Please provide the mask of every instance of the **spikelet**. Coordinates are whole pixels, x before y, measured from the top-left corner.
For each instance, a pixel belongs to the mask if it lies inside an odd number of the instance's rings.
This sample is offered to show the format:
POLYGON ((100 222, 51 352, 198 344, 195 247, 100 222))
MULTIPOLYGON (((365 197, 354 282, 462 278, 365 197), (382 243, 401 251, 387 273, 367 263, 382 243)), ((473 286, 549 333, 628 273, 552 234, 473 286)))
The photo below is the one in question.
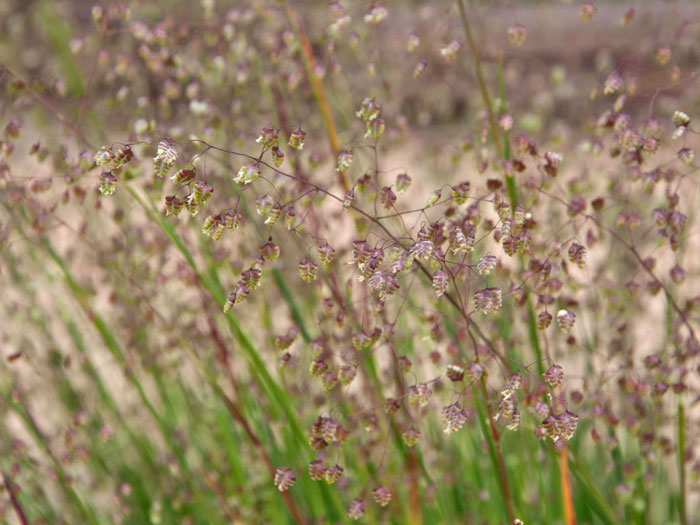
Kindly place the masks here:
POLYGON ((292 473, 291 469, 287 467, 279 467, 276 471, 274 479, 274 483, 277 487, 280 492, 286 491, 293 486, 296 481, 295 477, 292 473))
POLYGON ((553 365, 543 374, 545 382, 554 388, 558 386, 562 383, 564 377, 564 373, 562 367, 558 365, 553 365))
POLYGON ((552 321, 552 315, 545 311, 541 311, 537 316, 537 328, 540 330, 545 330, 551 325, 552 321))
POLYGON ((572 329, 575 323, 575 314, 570 311, 565 309, 561 309, 557 314, 557 321, 562 332, 567 333, 572 329))
POLYGON ((419 440, 421 435, 420 431, 414 428, 410 428, 402 431, 402 438, 405 444, 409 447, 413 447, 419 440))
POLYGON ((373 489, 372 492, 373 499, 381 506, 384 507, 388 505, 391 500, 392 496, 391 492, 387 487, 380 486, 373 489))
POLYGON ((441 297, 446 291, 448 286, 449 278, 447 272, 439 270, 433 274, 432 281, 432 285, 438 298, 441 297))
POLYGON ((319 260, 323 263, 325 267, 328 267, 332 262, 334 258, 335 254, 335 249, 326 243, 318 247, 318 252, 319 260))
POLYGON ((480 258, 477 264, 477 270, 480 275, 489 275, 496 265, 498 259, 493 255, 489 253, 480 258))
POLYGON ((337 172, 344 173, 350 166, 353 160, 353 151, 351 150, 340 151, 337 158, 336 169, 337 172))
POLYGON ((306 134, 301 128, 297 128, 296 130, 291 133, 289 138, 288 145, 293 148, 297 150, 303 150, 304 142, 306 134))
POLYGON ((111 195, 115 192, 117 183, 117 178, 110 172, 103 172, 100 176, 99 190, 102 195, 111 195))
POLYGON ((418 405, 422 407, 427 405, 429 400, 432 392, 426 383, 419 383, 414 385, 409 388, 409 393, 408 398, 409 404, 414 405, 418 405))
POLYGON ((309 463, 309 475, 312 480, 319 481, 325 478, 326 467, 321 460, 314 460, 309 463))
POLYGON ((341 466, 336 464, 336 465, 326 468, 325 473, 325 479, 327 483, 332 484, 336 483, 340 479, 342 475, 344 470, 341 466))
POLYGON ((178 157, 177 151, 176 151, 172 142, 168 139, 164 139, 159 142, 156 154, 153 159, 156 176, 161 177, 165 177, 174 164, 178 157))
POLYGON ((467 420, 467 413, 462 409, 458 403, 453 403, 453 404, 443 407, 441 414, 442 420, 444 427, 443 431, 447 434, 455 433, 463 427, 467 420))
POLYGON ((242 184, 249 184, 259 177, 261 172, 259 167, 255 165, 249 164, 244 164, 239 170, 237 174, 233 179, 234 182, 242 184))
POLYGON ((309 259, 305 259, 299 263, 298 267, 300 276, 305 282, 310 283, 316 280, 318 265, 309 259))
POLYGON ((355 498, 348 508, 348 515, 351 519, 356 520, 360 519, 365 513, 365 508, 363 499, 359 498, 355 498))

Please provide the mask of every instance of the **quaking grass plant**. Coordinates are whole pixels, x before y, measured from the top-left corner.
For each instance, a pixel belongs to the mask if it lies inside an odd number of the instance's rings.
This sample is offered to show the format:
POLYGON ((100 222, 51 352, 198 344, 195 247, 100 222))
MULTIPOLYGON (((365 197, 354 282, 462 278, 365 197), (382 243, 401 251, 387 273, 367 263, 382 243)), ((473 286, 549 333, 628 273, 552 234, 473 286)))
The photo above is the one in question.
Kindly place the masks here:
POLYGON ((696 244, 697 166, 694 156, 697 73, 692 70, 700 11, 693 4, 628 6, 606 4, 424 2, 420 3, 204 2, 0 4, 3 17, 1 180, 2 208, 3 344, 0 517, 11 523, 490 523, 697 523, 698 485, 698 262, 692 255, 696 244))

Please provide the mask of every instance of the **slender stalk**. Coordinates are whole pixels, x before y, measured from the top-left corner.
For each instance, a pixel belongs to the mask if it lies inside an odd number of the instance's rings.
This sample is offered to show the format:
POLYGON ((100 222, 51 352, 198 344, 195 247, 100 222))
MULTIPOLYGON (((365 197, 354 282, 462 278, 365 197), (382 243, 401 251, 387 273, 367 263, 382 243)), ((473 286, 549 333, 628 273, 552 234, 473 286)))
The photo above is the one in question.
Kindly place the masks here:
POLYGON ((562 492, 565 520, 566 525, 576 525, 576 518, 573 501, 573 497, 570 480, 567 455, 567 448, 565 445, 560 452, 560 471, 562 492))
POLYGON ((688 525, 687 506, 687 492, 686 469, 686 421, 685 408, 683 402, 682 395, 679 395, 678 402, 678 443, 679 455, 678 460, 679 464, 680 490, 680 521, 682 525, 688 525))
MULTIPOLYGON (((307 75, 310 84, 317 104, 321 112, 332 152, 335 154, 339 153, 340 148, 337 131, 326 95, 322 80, 315 74, 314 70, 316 66, 316 62, 311 44, 305 30, 299 13, 289 0, 285 0, 284 4, 287 16, 291 23, 302 50, 302 54, 307 75)), ((350 187, 348 182, 344 173, 338 172, 339 181, 346 192, 350 187)))
MULTIPOLYGON (((274 479, 276 470, 273 461, 267 453, 261 441, 235 402, 228 397, 217 383, 212 384, 217 395, 227 408, 236 421, 241 425, 255 447, 271 477, 274 479)), ((297 524, 305 524, 309 522, 304 516, 289 492, 285 491, 280 494, 297 524)))
POLYGON ((467 15, 464 0, 458 0, 457 3, 459 8, 461 21, 465 32, 472 57, 473 57, 475 70, 482 98, 487 112, 489 123, 495 144, 502 144, 500 133, 500 129, 497 122, 490 95, 486 82, 482 67, 479 51, 473 36, 467 15))
POLYGON ((592 500, 597 504, 592 507, 604 522, 611 525, 621 523, 608 503, 603 496, 593 480, 590 474, 578 457, 574 450, 569 449, 572 461, 573 472, 579 481, 580 485, 590 492, 593 497, 592 500))
POLYGON ((19 391, 16 391, 7 396, 7 403, 23 421, 30 432, 51 461, 59 483, 65 495, 72 503, 82 517, 85 523, 93 524, 97 525, 98 519, 91 507, 82 500, 73 485, 59 458, 54 454, 48 439, 40 428, 19 391))
POLYGON ((505 506, 506 513, 508 517, 509 523, 513 523, 515 519, 515 514, 506 470, 500 447, 500 436, 497 430, 493 425, 493 418, 491 409, 488 403, 488 398, 485 381, 482 377, 479 388, 474 384, 474 391, 477 402, 477 408, 480 425, 484 436, 487 442, 492 463, 497 473, 497 477, 501 491, 505 506))
POLYGON ((7 473, 3 469, 1 472, 5 488, 10 500, 10 502, 21 525, 28 525, 28 521, 25 513, 22 506, 18 500, 15 493, 12 482, 7 473))

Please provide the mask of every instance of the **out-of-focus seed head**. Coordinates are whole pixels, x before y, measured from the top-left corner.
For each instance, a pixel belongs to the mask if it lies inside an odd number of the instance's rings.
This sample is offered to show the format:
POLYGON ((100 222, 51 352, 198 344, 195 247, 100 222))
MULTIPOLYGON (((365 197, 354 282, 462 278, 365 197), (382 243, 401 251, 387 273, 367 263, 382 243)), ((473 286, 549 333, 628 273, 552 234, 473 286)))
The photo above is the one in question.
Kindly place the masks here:
POLYGON ((417 405, 423 407, 427 405, 431 396, 432 392, 428 385, 424 383, 419 383, 414 385, 409 388, 408 400, 410 405, 417 405))
POLYGON ((330 484, 334 484, 340 479, 343 474, 344 470, 341 466, 336 464, 336 465, 329 467, 325 470, 325 478, 326 482, 330 484))
POLYGON ((416 241, 412 246, 410 253, 414 258, 429 259, 433 254, 433 242, 428 239, 425 239, 416 241))
POLYGON ((265 224, 269 226, 273 226, 279 219, 282 215, 282 206, 280 206, 279 202, 275 202, 270 209, 270 211, 265 219, 265 224))
POLYGON ((552 387, 555 388, 561 384, 564 377, 564 373, 562 367, 558 365, 553 365, 543 374, 545 382, 552 387))
POLYGON ((440 270, 433 274, 432 281, 432 285, 437 297, 441 297, 446 291, 448 286, 449 281, 449 277, 446 271, 440 270))
POLYGON ((540 330, 545 330, 551 325, 552 321, 552 315, 545 311, 541 311, 537 316, 537 328, 540 330))
POLYGON ((658 355, 653 354, 648 356, 644 359, 644 364, 646 369, 648 370, 652 370, 657 368, 661 365, 661 361, 658 355))
POLYGON ((317 358, 312 361, 310 367, 310 373, 312 377, 316 378, 320 377, 325 373, 328 368, 328 366, 323 359, 317 358))
POLYGON ((278 141, 278 133, 276 129, 272 128, 264 127, 261 131, 257 139, 256 138, 256 143, 260 144, 264 148, 269 148, 277 145, 278 141))
POLYGON ((167 139, 159 141, 156 154, 153 159, 155 172, 158 177, 164 177, 172 167, 178 158, 178 154, 174 147, 173 143, 167 139))
POLYGON ((443 431, 447 434, 455 433, 461 429, 467 421, 468 418, 466 413, 457 402, 444 407, 441 411, 442 420, 444 427, 443 431))
POLYGON ((457 39, 451 41, 448 45, 440 49, 440 53, 446 61, 453 61, 455 58, 457 53, 462 45, 461 40, 457 39))
POLYGON ((674 131, 671 136, 672 140, 676 140, 679 139, 684 136, 685 132, 686 132, 687 128, 686 126, 678 126, 674 131))
POLYGON ((384 404, 384 407, 385 413, 389 414, 393 414, 397 412, 400 408, 400 405, 397 399, 393 398, 387 398, 384 404))
POLYGON ((104 172, 100 174, 99 190, 102 195, 110 195, 114 194, 118 182, 117 177, 110 172, 104 172))
POLYGON ((672 118, 673 124, 677 127, 686 127, 690 125, 691 120, 689 116, 685 113, 681 111, 674 111, 672 118))
POLYGON ((694 150, 686 147, 679 150, 678 153, 678 157, 683 163, 689 165, 693 163, 694 157, 694 150))
POLYGON ((475 310, 482 314, 482 315, 486 315, 494 311, 494 296, 491 290, 489 288, 481 290, 475 292, 473 298, 473 303, 475 310))
POLYGON ((499 118, 498 122, 500 127, 505 131, 509 131, 512 129, 514 121, 512 115, 508 114, 504 114, 499 117, 499 118))
POLYGON ((551 414, 543 420, 541 425, 544 429, 547 436, 554 440, 558 439, 558 435, 555 418, 551 414))
POLYGON ((526 35, 526 29, 524 25, 517 23, 510 26, 507 30, 507 34, 509 39, 512 44, 520 46, 524 43, 526 35))
POLYGON ((562 332, 567 333, 572 329, 575 323, 575 314, 567 309, 561 309, 557 314, 557 321, 562 332))
POLYGON ((317 481, 324 479, 326 471, 326 467, 322 461, 318 460, 314 460, 309 463, 309 474, 312 480, 317 481))
POLYGON ((480 380, 485 374, 486 370, 485 370, 484 366, 477 362, 473 362, 468 365, 467 370, 467 375, 470 381, 472 382, 480 380))
POLYGON ((591 21, 597 12, 597 8, 595 6, 592 2, 584 2, 581 6, 580 11, 580 15, 583 21, 591 21))
POLYGON ((502 397, 499 402, 498 407, 498 413, 492 418, 497 421, 500 420, 504 420, 511 419, 515 409, 515 402, 512 395, 508 395, 502 397))
POLYGON ((373 498, 380 506, 384 507, 388 505, 391 500, 392 496, 391 491, 387 488, 382 486, 378 486, 372 490, 372 494, 373 498))
POLYGON ((351 519, 356 520, 360 519, 364 515, 365 511, 365 507, 363 499, 359 498, 355 498, 349 507, 348 511, 348 515, 351 519))
POLYGON ((459 382, 463 380, 465 372, 464 368, 455 364, 451 364, 447 366, 446 376, 453 382, 459 382))
POLYGON ((405 430, 404 430, 402 434, 402 438, 405 444, 409 447, 413 447, 419 440, 421 435, 420 431, 414 428, 410 428, 405 430))
POLYGON ((366 131, 364 136, 365 138, 380 139, 385 131, 385 123, 383 119, 379 118, 375 118, 366 122, 366 131))
POLYGON ((280 492, 286 491, 293 486, 296 481, 295 477, 292 473, 291 468, 285 467, 279 467, 276 471, 274 479, 274 483, 277 487, 280 492))
POLYGON ((477 266, 477 270, 480 275, 489 275, 495 267, 497 263, 497 256, 488 253, 479 259, 477 266))
POLYGON ((421 76, 424 73, 427 66, 427 62, 424 58, 423 60, 419 61, 417 65, 415 67, 413 73, 413 78, 417 78, 421 76))
POLYGON ((664 66, 670 61, 671 57, 671 50, 667 47, 661 47, 656 51, 655 55, 655 59, 656 63, 660 66, 664 66))
POLYGON ((508 397, 512 397, 515 392, 520 389, 522 382, 522 373, 519 371, 509 377, 501 392, 501 396, 505 398, 508 397))
POLYGON ((541 419, 545 419, 550 412, 548 405, 541 400, 537 400, 534 405, 533 408, 534 413, 541 419))
POLYGON ((576 263, 581 270, 585 265, 587 260, 587 251, 586 247, 575 242, 570 245, 568 252, 568 258, 572 263, 576 263))
POLYGON ((633 8, 629 8, 624 14, 620 22, 623 27, 628 25, 634 18, 635 14, 635 10, 633 8))
POLYGON ((537 439, 543 440, 546 439, 547 435, 547 431, 545 426, 541 425, 537 425, 534 430, 534 433, 537 439))
POLYGON ((260 195, 256 200, 256 211, 260 216, 264 218, 268 218, 273 212, 273 208, 276 204, 274 199, 269 195, 260 195))
POLYGON ((412 52, 420 45, 420 39, 418 35, 414 32, 410 32, 407 42, 406 47, 407 52, 411 53, 412 52))
POLYGON ((126 145, 121 147, 114 153, 114 157, 112 161, 110 166, 112 170, 118 170, 128 163, 132 160, 134 156, 133 151, 129 145, 126 145))
POLYGON ((353 381, 356 376, 356 367, 348 365, 340 367, 338 375, 340 382, 345 386, 349 385, 353 381))
POLYGON ((240 227, 243 217, 241 213, 236 210, 232 212, 227 212, 224 216, 225 225, 227 229, 232 230, 236 230, 240 227))
POLYGON ((672 280, 677 284, 681 283, 685 280, 686 274, 685 270, 677 263, 669 272, 672 280))
POLYGON ((365 14, 364 19, 365 23, 372 25, 376 25, 385 19, 388 15, 388 11, 385 7, 381 6, 376 6, 371 8, 369 12, 365 14))
POLYGON ((395 194, 390 186, 384 186, 380 194, 380 202, 386 210, 391 210, 395 203, 397 198, 395 194))
POLYGON ((356 112, 356 116, 363 119, 366 123, 377 119, 381 111, 381 106, 374 102, 374 99, 369 98, 365 98, 362 103, 361 108, 356 112))
POLYGON ((352 150, 344 150, 339 153, 337 159, 337 164, 336 171, 343 173, 349 168, 353 160, 354 155, 352 150))
POLYGON ((442 193, 440 189, 436 189, 438 190, 435 190, 428 196, 424 205, 425 208, 428 208, 432 206, 438 202, 440 198, 442 193))
POLYGON ((506 428, 511 431, 516 431, 519 429, 521 420, 520 412, 516 409, 514 409, 509 424, 506 425, 506 428))
POLYGON ((335 254, 335 249, 326 243, 318 247, 318 253, 319 259, 327 268, 331 264, 334 258, 335 254))
POLYGON ((412 368, 412 363, 410 359, 408 357, 404 356, 400 356, 397 360, 400 371, 405 374, 410 372, 412 368))
POLYGON ((176 184, 186 184, 194 180, 197 171, 193 168, 191 169, 183 168, 174 173, 171 177, 171 180, 176 184))
POLYGON ((309 440, 309 445, 311 449, 316 451, 324 449, 328 446, 328 442, 323 439, 322 437, 318 436, 311 436, 309 440))
POLYGON ((615 94, 620 92, 624 87, 624 83, 622 79, 616 72, 611 72, 608 76, 605 81, 604 88, 604 94, 615 94))
POLYGON ((355 192, 351 189, 346 192, 344 197, 343 204, 343 210, 345 211, 350 208, 354 200, 355 196, 355 192))
POLYGON ((497 287, 491 287, 486 289, 491 293, 493 302, 492 309, 492 313, 497 313, 502 307, 502 290, 497 287))
POLYGON ((241 277, 241 283, 246 286, 251 290, 253 290, 259 286, 261 279, 262 272, 260 268, 256 267, 257 261, 252 267, 242 272, 241 277))
POLYGON ((338 381, 336 374, 331 371, 325 371, 321 377, 322 383, 325 390, 329 391, 333 389, 337 385, 338 381))
POLYGON ((95 155, 94 159, 97 166, 101 166, 110 164, 114 158, 114 152, 107 146, 102 146, 95 155))
POLYGON ((291 133, 288 141, 288 145, 294 149, 299 150, 303 150, 304 142, 306 134, 301 128, 298 128, 291 133))
POLYGON ((237 183, 244 184, 249 184, 259 177, 261 172, 259 167, 255 165, 249 164, 244 164, 239 170, 236 176, 233 180, 237 183))
POLYGON ((452 187, 452 197, 459 206, 465 203, 469 195, 470 189, 470 184, 468 181, 464 181, 464 182, 452 187))

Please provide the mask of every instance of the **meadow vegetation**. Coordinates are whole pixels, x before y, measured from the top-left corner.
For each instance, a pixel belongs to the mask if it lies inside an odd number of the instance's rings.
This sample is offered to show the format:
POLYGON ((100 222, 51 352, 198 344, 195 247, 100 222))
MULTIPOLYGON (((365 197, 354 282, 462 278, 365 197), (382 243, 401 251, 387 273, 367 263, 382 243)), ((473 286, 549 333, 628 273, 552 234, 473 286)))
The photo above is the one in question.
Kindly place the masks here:
POLYGON ((698 147, 700 6, 691 2, 403 1, 202 0, 195 2, 0 0, 0 277, 2 285, 0 341, 0 521, 9 523, 258 524, 386 523, 391 524, 700 524, 700 298, 698 147))

